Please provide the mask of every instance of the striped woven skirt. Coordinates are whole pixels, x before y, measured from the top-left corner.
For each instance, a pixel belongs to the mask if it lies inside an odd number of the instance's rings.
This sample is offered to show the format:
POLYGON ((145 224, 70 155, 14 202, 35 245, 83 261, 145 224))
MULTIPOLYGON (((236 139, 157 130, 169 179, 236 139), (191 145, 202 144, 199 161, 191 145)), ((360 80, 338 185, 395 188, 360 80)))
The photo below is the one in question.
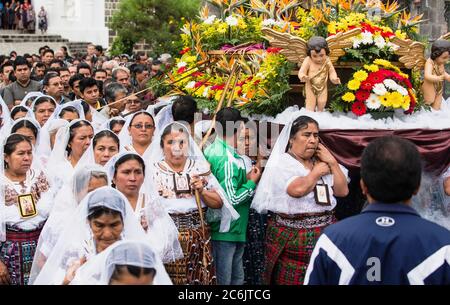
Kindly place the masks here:
POLYGON ((184 257, 173 262, 164 265, 174 285, 216 285, 216 278, 212 256, 209 227, 205 224, 205 230, 206 239, 203 238, 202 229, 200 223, 200 219, 198 211, 182 214, 170 214, 179 232, 179 239, 184 257))
POLYGON ((23 231, 19 229, 7 227, 6 237, 6 241, 1 243, 0 248, 0 259, 5 264, 8 269, 11 285, 27 285, 29 278, 35 252, 42 227, 32 231, 23 231))
POLYGON ((307 217, 297 220, 283 218, 276 214, 269 220, 266 236, 265 267, 264 274, 265 284, 288 285, 302 285, 312 252, 318 239, 324 228, 335 221, 333 213, 324 213, 323 215, 307 217))

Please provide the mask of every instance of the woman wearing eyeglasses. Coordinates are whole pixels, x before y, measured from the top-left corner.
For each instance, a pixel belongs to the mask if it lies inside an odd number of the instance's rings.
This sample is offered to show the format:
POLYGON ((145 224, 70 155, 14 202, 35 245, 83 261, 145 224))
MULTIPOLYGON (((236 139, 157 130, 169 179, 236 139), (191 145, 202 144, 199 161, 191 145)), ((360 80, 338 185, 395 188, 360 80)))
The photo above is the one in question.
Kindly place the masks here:
POLYGON ((149 112, 145 111, 140 111, 130 116, 127 120, 126 124, 122 129, 119 135, 120 142, 123 146, 125 150, 137 153, 141 156, 143 156, 145 152, 150 145, 151 144, 155 128, 155 124, 154 120, 152 116, 149 112))

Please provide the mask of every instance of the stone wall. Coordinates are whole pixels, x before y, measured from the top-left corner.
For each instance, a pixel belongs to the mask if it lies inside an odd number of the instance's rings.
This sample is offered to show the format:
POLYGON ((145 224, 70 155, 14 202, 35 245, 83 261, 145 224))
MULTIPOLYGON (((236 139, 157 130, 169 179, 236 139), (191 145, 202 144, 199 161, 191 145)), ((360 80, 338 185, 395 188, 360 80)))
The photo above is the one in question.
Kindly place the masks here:
POLYGON ((446 12, 449 8, 448 3, 450 4, 450 1, 440 0, 421 0, 420 2, 414 3, 414 0, 411 6, 413 13, 424 14, 423 19, 428 21, 420 25, 420 34, 428 38, 429 41, 434 41, 442 35, 448 32, 448 25, 446 19, 446 12))
MULTIPOLYGON (((105 0, 105 25, 109 28, 109 24, 115 11, 118 10, 118 5, 121 0, 105 0)), ((109 47, 112 43, 116 34, 114 30, 109 29, 109 47)))

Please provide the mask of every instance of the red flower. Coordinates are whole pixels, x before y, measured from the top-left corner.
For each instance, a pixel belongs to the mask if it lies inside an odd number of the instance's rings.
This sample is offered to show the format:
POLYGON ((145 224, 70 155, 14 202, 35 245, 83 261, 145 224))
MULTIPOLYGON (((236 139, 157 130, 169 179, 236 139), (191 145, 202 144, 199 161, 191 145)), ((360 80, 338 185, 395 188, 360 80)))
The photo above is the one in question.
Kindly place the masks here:
POLYGON ((360 89, 367 91, 371 91, 373 87, 374 84, 370 82, 367 79, 361 83, 360 89))
POLYGON ((217 90, 223 90, 225 86, 225 84, 220 84, 222 85, 215 85, 210 88, 210 89, 214 91, 217 90))
POLYGON ((259 79, 255 81, 254 84, 255 86, 259 84, 261 80, 259 80, 259 79))
POLYGON ((203 73, 198 71, 193 73, 192 74, 193 77, 198 77, 203 76, 203 73))
POLYGON ((188 47, 187 47, 183 49, 179 52, 181 55, 182 55, 190 51, 192 49, 188 47))
POLYGON ((384 33, 382 30, 381 35, 383 38, 390 38, 396 35, 392 32, 385 31, 384 33))
POLYGON ((357 91, 355 95, 357 100, 361 102, 362 102, 366 101, 369 97, 370 96, 370 92, 369 91, 361 90, 361 89, 357 91))
POLYGON ((408 110, 403 113, 408 114, 412 114, 414 111, 416 103, 416 101, 414 97, 411 93, 412 92, 409 92, 410 102, 410 106, 408 110))
POLYGON ((267 53, 279 53, 280 50, 281 52, 281 48, 270 47, 267 49, 267 53))
POLYGON ((185 66, 181 67, 177 70, 178 75, 179 74, 180 74, 184 73, 187 69, 187 67, 185 66))
POLYGON ((235 85, 238 87, 242 87, 245 83, 245 81, 241 81, 243 82, 239 82, 235 85))
POLYGON ((241 88, 237 93, 238 96, 242 95, 243 90, 241 88))
POLYGON ((381 72, 385 70, 378 70, 380 71, 370 73, 366 81, 371 83, 374 85, 383 82, 386 77, 381 72))
POLYGON ((358 101, 352 104, 352 112, 358 116, 364 115, 366 113, 367 109, 364 103, 358 101))
POLYGON ((194 88, 197 88, 202 86, 205 82, 203 81, 199 81, 195 83, 194 88))

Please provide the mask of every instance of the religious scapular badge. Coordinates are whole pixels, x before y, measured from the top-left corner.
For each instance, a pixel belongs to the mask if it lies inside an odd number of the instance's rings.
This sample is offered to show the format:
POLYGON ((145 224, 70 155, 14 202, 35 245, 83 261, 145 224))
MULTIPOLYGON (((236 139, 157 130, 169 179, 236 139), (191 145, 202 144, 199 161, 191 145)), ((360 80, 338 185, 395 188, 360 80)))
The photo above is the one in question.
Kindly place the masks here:
POLYGON ((316 203, 316 204, 324 206, 331 206, 331 202, 329 192, 328 185, 324 183, 322 184, 316 184, 315 188, 314 189, 314 195, 316 203))
POLYGON ((174 184, 174 189, 176 194, 187 193, 191 193, 190 178, 188 174, 183 174, 175 173, 173 174, 174 184))
POLYGON ((18 195, 18 203, 19 207, 20 215, 23 218, 30 218, 35 216, 39 213, 37 213, 36 205, 34 199, 31 194, 26 194, 22 195, 18 195))

